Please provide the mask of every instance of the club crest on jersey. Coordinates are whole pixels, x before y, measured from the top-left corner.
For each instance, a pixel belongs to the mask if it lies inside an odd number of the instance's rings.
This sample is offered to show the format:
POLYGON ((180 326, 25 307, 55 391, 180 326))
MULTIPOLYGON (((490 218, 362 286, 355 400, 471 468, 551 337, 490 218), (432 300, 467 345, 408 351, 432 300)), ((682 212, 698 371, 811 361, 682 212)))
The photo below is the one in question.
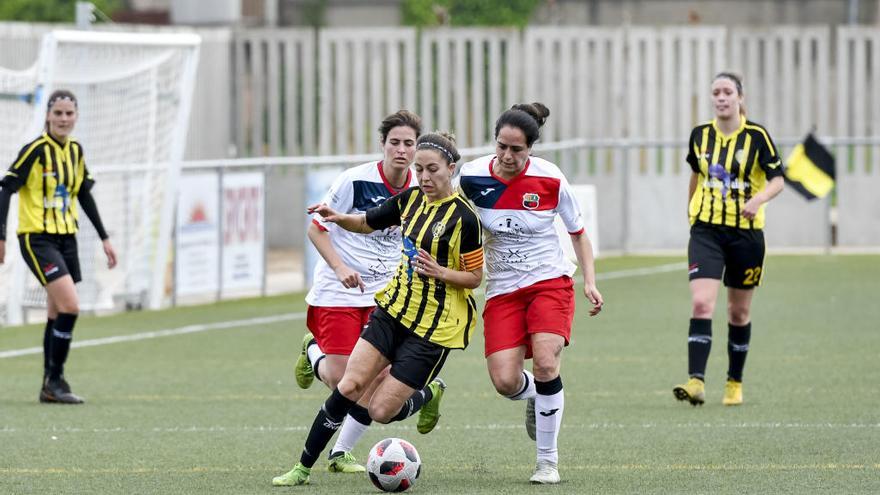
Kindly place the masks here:
POLYGON ((525 193, 523 196, 523 202, 522 200, 523 207, 529 210, 536 209, 539 205, 540 200, 540 196, 536 193, 525 193))
POLYGON ((437 221, 439 222, 434 223, 431 230, 434 237, 437 238, 441 236, 445 231, 446 227, 446 226, 444 222, 437 221))
POLYGON ((737 162, 737 163, 742 164, 744 163, 745 156, 744 151, 743 149, 737 149, 734 154, 734 157, 737 162))

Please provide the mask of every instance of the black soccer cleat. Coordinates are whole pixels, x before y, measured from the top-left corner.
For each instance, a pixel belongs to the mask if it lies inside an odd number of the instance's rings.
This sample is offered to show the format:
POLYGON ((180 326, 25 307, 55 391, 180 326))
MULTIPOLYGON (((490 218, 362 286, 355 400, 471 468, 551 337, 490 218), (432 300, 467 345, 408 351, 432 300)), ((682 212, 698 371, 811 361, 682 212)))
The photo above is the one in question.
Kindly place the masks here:
POLYGON ((50 378, 45 379, 39 395, 39 401, 42 403, 78 404, 85 403, 82 398, 72 393, 69 385, 62 375, 59 379, 53 380, 50 378))

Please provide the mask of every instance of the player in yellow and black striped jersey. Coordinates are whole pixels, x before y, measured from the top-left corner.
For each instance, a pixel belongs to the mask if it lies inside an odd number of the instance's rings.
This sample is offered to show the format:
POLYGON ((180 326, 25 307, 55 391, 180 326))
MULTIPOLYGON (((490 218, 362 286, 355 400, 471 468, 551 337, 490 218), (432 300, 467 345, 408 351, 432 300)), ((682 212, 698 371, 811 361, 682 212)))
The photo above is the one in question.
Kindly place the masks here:
POLYGON ((81 280, 77 249, 78 211, 76 200, 92 222, 102 241, 110 268, 116 265, 116 255, 101 221, 95 201, 90 192, 94 182, 86 167, 82 146, 70 136, 78 116, 76 97, 67 90, 57 90, 48 99, 45 133, 24 146, 16 159, 0 181, 0 263, 4 262, 6 223, 11 194, 19 192, 19 225, 17 231, 22 255, 27 265, 47 291, 48 317, 44 332, 44 379, 39 398, 41 402, 81 403, 82 399, 71 393, 63 372, 79 308, 75 284, 81 280))
POLYGON ((690 223, 702 222, 707 224, 752 229, 763 229, 765 221, 764 203, 759 204, 755 215, 743 211, 746 204, 765 189, 771 179, 783 176, 781 161, 771 137, 764 127, 742 117, 737 128, 731 134, 725 134, 719 130, 718 119, 699 125, 692 130, 689 142, 687 161, 691 167, 696 181, 689 205, 690 223))
POLYGON ((421 136, 416 143, 415 169, 419 187, 406 190, 363 214, 339 214, 325 205, 315 205, 308 210, 349 231, 367 233, 397 225, 402 228, 403 256, 392 281, 376 295, 377 306, 351 354, 344 375, 315 418, 299 461, 289 473, 273 478, 274 485, 299 485, 308 483, 311 468, 354 404, 364 399, 364 393, 383 369, 390 365, 389 375, 378 386, 369 399, 369 413, 373 420, 383 423, 402 420, 419 411, 418 432, 429 433, 439 420, 439 403, 446 385, 437 377, 451 349, 466 347, 476 319, 476 308, 471 291, 481 283, 483 259, 481 226, 477 215, 466 200, 453 190, 451 180, 460 157, 450 136, 432 133, 421 136))
POLYGON ((766 203, 780 193, 784 186, 782 163, 771 137, 764 127, 746 119, 743 103, 743 86, 740 77, 731 73, 719 73, 712 83, 712 99, 715 110, 715 120, 692 129, 688 145, 687 161, 693 170, 689 188, 689 216, 691 227, 688 251, 692 312, 688 341, 689 381, 674 388, 675 397, 696 405, 703 404, 705 371, 712 340, 711 321, 722 278, 728 290, 728 350, 729 360, 728 379, 722 403, 726 405, 742 404, 742 374, 751 336, 750 307, 754 289, 763 279, 765 246, 763 232, 766 203))
MULTIPOLYGON (((455 271, 468 271, 468 268, 482 267, 482 252, 479 221, 470 204, 457 194, 432 202, 420 188, 414 187, 398 195, 366 214, 366 223, 372 227, 385 228, 402 223, 405 251, 419 245, 440 266, 455 271)), ((463 349, 468 345, 471 332, 476 322, 476 304, 470 290, 448 284, 442 280, 412 270, 402 262, 390 283, 376 294, 376 304, 413 333, 429 341, 445 347, 463 349)))

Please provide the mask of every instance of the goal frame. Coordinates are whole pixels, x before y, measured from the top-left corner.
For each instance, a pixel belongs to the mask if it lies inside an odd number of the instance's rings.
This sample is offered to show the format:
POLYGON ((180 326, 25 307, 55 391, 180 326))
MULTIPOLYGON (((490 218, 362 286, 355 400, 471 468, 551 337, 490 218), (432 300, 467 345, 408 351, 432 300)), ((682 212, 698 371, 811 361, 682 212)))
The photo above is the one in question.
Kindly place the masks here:
MULTIPOLYGON (((159 213, 156 251, 152 257, 150 273, 152 277, 145 303, 148 309, 159 309, 163 304, 166 270, 171 244, 177 190, 186 144, 201 42, 200 36, 192 33, 144 33, 55 30, 43 36, 36 66, 36 80, 32 118, 28 128, 28 135, 38 135, 44 127, 46 98, 55 90, 55 58, 60 44, 71 45, 165 47, 181 49, 186 53, 180 79, 180 104, 178 108, 169 153, 170 160, 161 164, 166 168, 165 192, 166 198, 159 213)), ((6 304, 6 325, 18 325, 24 322, 23 292, 28 274, 25 265, 16 259, 12 274, 6 304)))

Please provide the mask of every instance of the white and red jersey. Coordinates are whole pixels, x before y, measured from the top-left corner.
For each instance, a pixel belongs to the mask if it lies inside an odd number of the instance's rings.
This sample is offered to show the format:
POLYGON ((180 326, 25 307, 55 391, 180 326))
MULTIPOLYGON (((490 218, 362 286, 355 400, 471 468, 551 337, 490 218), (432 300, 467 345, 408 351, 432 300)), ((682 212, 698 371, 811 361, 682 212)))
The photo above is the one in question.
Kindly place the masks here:
MULTIPOLYGON (((401 258, 402 241, 399 227, 393 227, 368 234, 351 233, 332 223, 323 221, 320 215, 315 214, 312 220, 319 228, 329 233, 332 245, 345 264, 360 274, 366 287, 362 294, 359 288, 348 289, 343 286, 325 260, 320 256, 314 270, 313 284, 306 297, 306 302, 313 306, 348 307, 366 307, 375 305, 374 296, 377 291, 384 287, 394 275, 401 258)), ((339 213, 362 213, 371 208, 379 205, 396 193, 383 174, 381 161, 368 163, 347 169, 336 179, 322 201, 339 213)), ((405 190, 417 184, 415 174, 408 170, 405 190)))
POLYGON ((559 214, 570 234, 584 233, 584 223, 579 207, 566 178, 555 164, 541 158, 531 157, 520 174, 508 181, 492 172, 495 155, 489 155, 463 165, 458 179, 461 190, 476 206, 486 237, 484 245, 487 276, 487 298, 509 293, 542 281, 566 275, 571 276, 577 267, 564 255, 554 225, 555 216, 559 214))

